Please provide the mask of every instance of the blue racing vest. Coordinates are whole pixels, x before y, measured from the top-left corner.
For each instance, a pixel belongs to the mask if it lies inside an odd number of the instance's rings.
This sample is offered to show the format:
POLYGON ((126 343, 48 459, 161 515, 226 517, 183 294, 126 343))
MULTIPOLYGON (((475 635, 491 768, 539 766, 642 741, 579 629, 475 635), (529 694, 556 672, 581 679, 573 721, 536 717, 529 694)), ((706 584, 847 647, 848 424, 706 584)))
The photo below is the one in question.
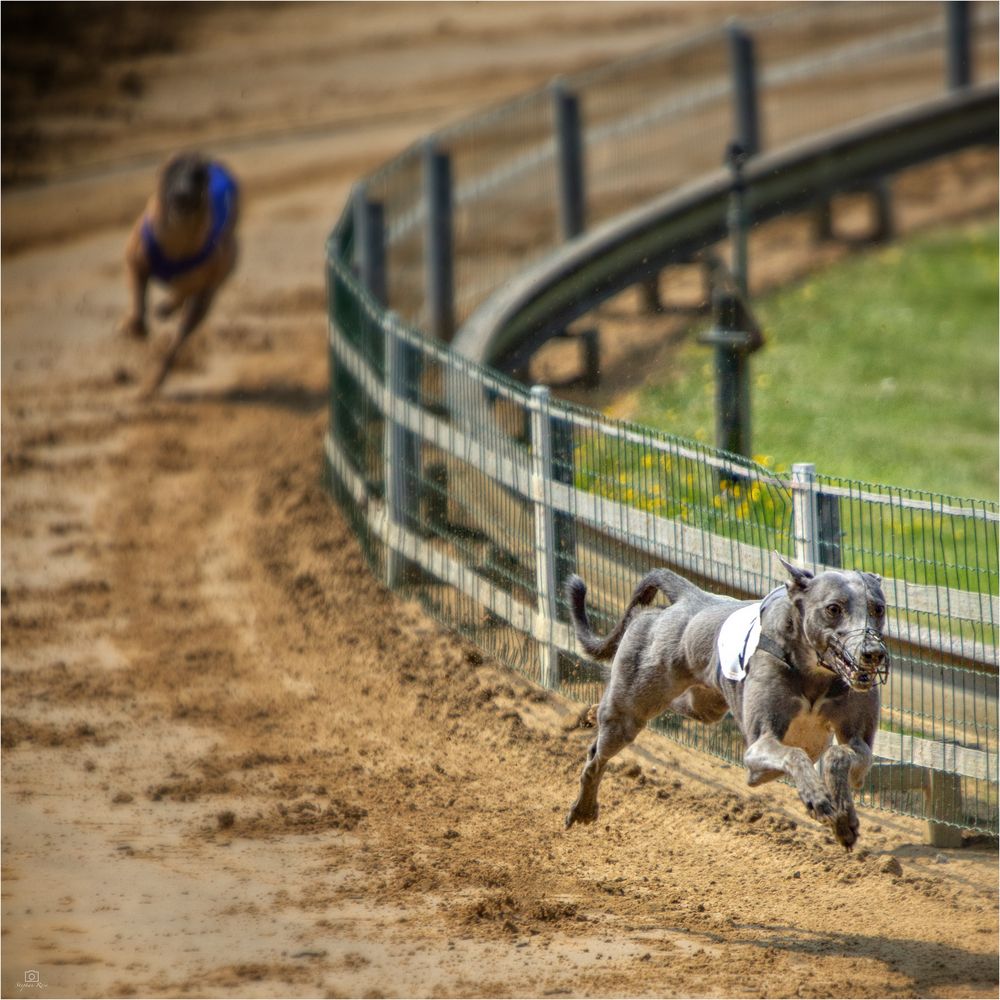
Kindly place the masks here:
POLYGON ((205 243, 196 253, 183 258, 169 258, 157 242, 149 217, 144 218, 141 233, 151 276, 163 282, 169 282, 205 263, 213 252, 231 217, 238 192, 236 179, 217 163, 210 163, 209 168, 209 196, 211 215, 211 227, 205 243))

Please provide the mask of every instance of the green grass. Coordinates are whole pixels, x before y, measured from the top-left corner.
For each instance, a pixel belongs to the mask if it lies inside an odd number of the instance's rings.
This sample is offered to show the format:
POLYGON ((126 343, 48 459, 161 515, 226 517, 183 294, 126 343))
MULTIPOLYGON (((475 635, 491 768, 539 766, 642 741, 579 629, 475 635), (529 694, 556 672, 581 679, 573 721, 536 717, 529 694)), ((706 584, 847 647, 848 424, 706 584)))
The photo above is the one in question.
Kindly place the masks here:
MULTIPOLYGON (((935 233, 859 255, 754 304, 766 334, 766 346, 751 358, 753 451, 779 469, 800 461, 812 461, 822 474, 967 497, 996 498, 998 490, 998 228, 993 223, 935 233)), ((714 436, 712 351, 690 338, 658 379, 641 392, 637 412, 644 424, 711 444, 714 436)))

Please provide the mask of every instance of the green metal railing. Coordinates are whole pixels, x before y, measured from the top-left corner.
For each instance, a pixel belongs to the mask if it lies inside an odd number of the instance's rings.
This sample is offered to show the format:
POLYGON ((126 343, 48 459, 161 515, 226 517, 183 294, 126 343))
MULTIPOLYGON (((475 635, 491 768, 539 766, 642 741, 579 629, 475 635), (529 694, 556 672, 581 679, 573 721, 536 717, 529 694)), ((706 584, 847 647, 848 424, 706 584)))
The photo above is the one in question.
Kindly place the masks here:
MULTIPOLYGON (((547 94, 530 96, 410 151, 364 182, 364 200, 356 199, 332 232, 327 249, 331 390, 326 456, 329 486, 360 540, 373 571, 498 659, 537 682, 584 702, 597 702, 603 686, 597 667, 577 654, 561 586, 569 571, 584 576, 599 626, 616 619, 641 574, 655 566, 668 565, 711 589, 737 596, 760 596, 783 579, 775 551, 815 568, 837 565, 881 574, 889 604, 893 670, 884 697, 875 768, 863 793, 866 803, 927 819, 941 828, 998 833, 997 623, 1000 617, 997 504, 830 478, 804 464, 783 475, 758 463, 568 404, 467 360, 424 332, 441 309, 427 276, 424 233, 432 214, 425 199, 429 151, 478 137, 457 160, 451 206, 455 323, 527 261, 558 241, 557 192, 552 176, 547 94), (373 254, 365 232, 364 204, 377 204, 385 227, 385 255, 373 254)), ((705 39, 659 52, 667 67, 648 55, 583 79, 597 134, 627 134, 632 120, 677 114, 699 95, 713 102, 719 66, 705 56, 705 39), (696 90, 664 94, 672 69, 693 73, 696 90)), ((677 740, 736 762, 743 742, 731 724, 707 727, 667 714, 654 724, 677 740)), ((892 4, 892 32, 932 32, 920 19, 928 5, 892 4)), ((770 69, 776 86, 811 77, 802 60, 770 69)), ((856 48, 864 41, 835 8, 832 17, 856 48)), ((779 23, 771 20, 768 44, 782 52, 779 23)), ((790 39, 809 21, 800 13, 789 21, 790 39)), ((828 59, 838 74, 851 60, 828 59)))

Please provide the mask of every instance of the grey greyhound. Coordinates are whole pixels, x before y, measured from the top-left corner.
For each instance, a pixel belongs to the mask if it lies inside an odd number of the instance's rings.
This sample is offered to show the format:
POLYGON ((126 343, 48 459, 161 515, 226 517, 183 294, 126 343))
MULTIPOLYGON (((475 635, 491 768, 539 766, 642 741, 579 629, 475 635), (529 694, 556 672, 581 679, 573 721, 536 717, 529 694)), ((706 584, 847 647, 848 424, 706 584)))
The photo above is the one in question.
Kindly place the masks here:
POLYGON ((746 742, 744 761, 751 787, 788 774, 811 816, 829 825, 840 844, 849 851, 858 839, 859 825, 852 797, 869 771, 879 716, 879 684, 887 680, 889 663, 884 637, 886 607, 880 578, 874 574, 831 570, 815 575, 778 557, 791 579, 759 604, 759 643, 742 665, 743 679, 733 680, 721 670, 718 637, 731 615, 754 604, 709 593, 668 569, 654 570, 640 581, 620 622, 604 639, 592 632, 586 612, 586 584, 575 575, 566 582, 578 641, 594 660, 614 659, 606 689, 597 710, 598 729, 581 776, 580 794, 566 817, 566 826, 596 821, 598 787, 609 760, 635 739, 646 722, 669 708, 689 718, 713 724, 731 712, 746 742), (671 601, 669 607, 647 608, 659 591, 671 601))

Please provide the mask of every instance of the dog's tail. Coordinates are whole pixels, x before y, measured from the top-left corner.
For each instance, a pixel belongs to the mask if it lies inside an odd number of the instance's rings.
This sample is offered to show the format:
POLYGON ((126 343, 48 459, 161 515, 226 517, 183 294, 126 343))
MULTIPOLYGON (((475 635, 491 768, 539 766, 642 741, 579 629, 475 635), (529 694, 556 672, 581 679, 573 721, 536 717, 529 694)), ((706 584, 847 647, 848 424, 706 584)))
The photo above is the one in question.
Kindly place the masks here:
POLYGON ((686 593, 697 592, 699 588, 682 577, 667 569, 658 569, 650 572, 639 582, 621 619, 612 631, 603 638, 596 635, 591 628, 586 608, 587 586, 579 576, 573 575, 566 580, 566 591, 578 640, 588 655, 599 660, 611 658, 616 652, 636 609, 650 604, 658 592, 662 592, 673 604, 686 593))

